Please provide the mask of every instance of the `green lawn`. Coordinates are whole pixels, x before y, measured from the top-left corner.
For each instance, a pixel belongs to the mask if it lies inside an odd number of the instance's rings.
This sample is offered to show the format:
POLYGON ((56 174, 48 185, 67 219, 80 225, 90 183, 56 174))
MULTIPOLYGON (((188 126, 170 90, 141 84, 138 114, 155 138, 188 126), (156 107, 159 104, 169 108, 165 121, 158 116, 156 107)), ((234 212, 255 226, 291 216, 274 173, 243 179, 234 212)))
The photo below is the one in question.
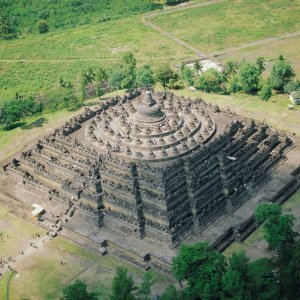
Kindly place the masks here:
POLYGON ((33 240, 33 235, 38 232, 41 233, 45 232, 44 230, 37 226, 33 224, 27 222, 22 219, 10 214, 6 214, 5 216, 0 216, 0 230, 3 234, 3 239, 4 241, 0 243, 0 249, 1 257, 6 258, 9 256, 13 256, 18 254, 18 249, 25 249, 29 247, 29 243, 33 240))
POLYGON ((73 81, 76 75, 80 74, 81 70, 98 66, 109 67, 114 63, 118 62, 123 53, 127 51, 132 51, 140 64, 147 63, 153 63, 157 65, 163 61, 175 63, 193 57, 193 52, 177 44, 141 23, 141 16, 134 16, 130 18, 124 18, 99 24, 82 26, 76 28, 62 29, 43 35, 33 35, 12 41, 0 41, 0 100, 14 97, 16 92, 26 96, 42 92, 50 96, 54 93, 60 94, 64 91, 58 87, 59 77, 73 81))
MULTIPOLYGON (((57 299, 61 294, 63 287, 77 279, 81 279, 87 282, 89 289, 98 292, 102 295, 103 299, 107 299, 110 292, 111 282, 115 274, 117 267, 126 267, 133 276, 138 285, 143 274, 142 270, 137 268, 110 255, 103 257, 99 254, 87 250, 61 237, 56 238, 39 248, 16 264, 17 274, 13 276, 10 282, 10 299, 16 300, 27 299, 34 299, 38 300, 43 299, 57 299), (60 265, 62 259, 66 264, 60 265)), ((0 203, 0 229, 4 234, 5 242, 0 243, 0 257, 5 258, 16 255, 19 249, 24 249, 29 247, 29 241, 33 241, 32 235, 37 232, 41 233, 45 230, 18 217, 8 214, 8 209, 0 203)), ((155 282, 153 289, 153 293, 161 293, 167 285, 174 282, 172 278, 153 271, 155 282)), ((0 299, 5 299, 7 283, 10 273, 9 271, 0 282, 0 299)))
POLYGON ((300 2, 297 0, 242 0, 240 1, 228 1, 204 7, 194 8, 163 15, 159 15, 151 19, 159 26, 195 47, 207 53, 226 48, 266 38, 273 37, 290 32, 298 31, 300 28, 300 21, 299 17, 300 11, 300 2))
POLYGON ((218 55, 217 59, 225 62, 229 60, 240 61, 244 59, 248 61, 255 61, 257 57, 262 56, 266 59, 266 73, 269 74, 273 61, 277 60, 279 55, 282 54, 286 59, 290 61, 297 74, 299 79, 300 73, 300 54, 299 50, 300 46, 300 36, 295 36, 297 37, 292 37, 275 41, 271 41, 267 43, 261 45, 251 46, 238 50, 231 50, 223 54, 218 55))

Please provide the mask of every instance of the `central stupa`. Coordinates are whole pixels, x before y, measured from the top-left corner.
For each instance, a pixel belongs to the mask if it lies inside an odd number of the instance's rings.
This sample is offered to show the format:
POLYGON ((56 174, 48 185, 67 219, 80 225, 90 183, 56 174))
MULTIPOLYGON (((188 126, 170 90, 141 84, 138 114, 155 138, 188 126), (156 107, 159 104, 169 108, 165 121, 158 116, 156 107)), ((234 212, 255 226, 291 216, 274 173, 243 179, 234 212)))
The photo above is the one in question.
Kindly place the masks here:
POLYGON ((188 101, 178 98, 170 98, 167 100, 160 99, 158 103, 154 100, 150 91, 147 91, 142 99, 138 101, 123 103, 110 108, 95 118, 92 123, 87 129, 86 133, 87 139, 103 153, 108 153, 112 152, 121 157, 126 157, 133 160, 162 161, 169 160, 175 157, 187 154, 212 138, 215 132, 215 122, 199 103, 188 101))

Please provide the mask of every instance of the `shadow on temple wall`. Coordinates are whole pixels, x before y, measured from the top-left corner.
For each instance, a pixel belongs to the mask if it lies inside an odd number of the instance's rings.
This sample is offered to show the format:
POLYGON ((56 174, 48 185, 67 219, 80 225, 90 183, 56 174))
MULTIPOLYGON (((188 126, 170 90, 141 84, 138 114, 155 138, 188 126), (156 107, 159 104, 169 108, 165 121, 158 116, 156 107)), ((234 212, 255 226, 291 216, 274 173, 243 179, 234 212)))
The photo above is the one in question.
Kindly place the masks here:
POLYGON ((41 127, 46 123, 48 123, 48 119, 47 119, 43 117, 40 118, 33 122, 29 124, 27 124, 21 127, 22 129, 29 130, 37 127, 41 127))

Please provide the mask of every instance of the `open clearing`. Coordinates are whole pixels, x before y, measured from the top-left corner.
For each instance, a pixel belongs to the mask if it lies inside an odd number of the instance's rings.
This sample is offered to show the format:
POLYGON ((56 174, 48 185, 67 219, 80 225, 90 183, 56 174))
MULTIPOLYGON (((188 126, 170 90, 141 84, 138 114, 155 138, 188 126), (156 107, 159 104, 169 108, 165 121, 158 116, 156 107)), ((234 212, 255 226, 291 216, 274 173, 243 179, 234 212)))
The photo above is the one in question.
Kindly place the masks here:
POLYGON ((274 37, 286 33, 298 31, 300 26, 299 14, 300 12, 300 2, 297 0, 284 0, 280 1, 274 0, 267 1, 263 0, 246 0, 242 1, 227 1, 207 6, 178 11, 173 13, 158 15, 151 20, 156 24, 160 26, 165 30, 173 34, 193 46, 207 53, 226 48, 266 38, 274 37))
POLYGON ((262 56, 266 59, 266 72, 270 71, 272 64, 274 60, 278 59, 279 54, 282 54, 285 58, 291 62, 293 67, 298 75, 299 79, 300 69, 300 51, 299 53, 300 45, 300 35, 295 37, 281 39, 274 41, 261 45, 250 46, 239 50, 230 50, 223 53, 217 55, 217 59, 224 62, 229 60, 240 61, 244 59, 250 61, 255 61, 257 57, 262 56))
MULTIPOLYGON (((56 299, 60 294, 63 287, 78 278, 87 281, 89 289, 97 291, 103 296, 103 299, 107 299, 110 291, 111 282, 117 267, 121 266, 126 267, 133 276, 136 282, 140 281, 143 271, 110 255, 103 257, 99 254, 93 253, 61 237, 57 237, 40 248, 21 261, 16 263, 17 274, 12 277, 9 290, 10 298, 15 300, 22 299, 56 299), (61 265, 62 259, 66 264, 61 265)), ((13 256, 18 254, 18 249, 23 249, 29 246, 29 241, 34 241, 33 234, 37 232, 42 233, 45 231, 38 226, 30 223, 16 216, 9 214, 9 209, 0 203, 0 229, 3 233, 5 242, 0 242, 0 249, 1 257, 5 259, 9 256, 13 256)), ((156 293, 161 293, 167 285, 173 282, 172 278, 153 272, 155 280, 153 291, 156 293)), ((9 271, 0 282, 0 298, 5 299, 2 295, 6 294, 6 285, 9 275, 9 271)))
POLYGON ((176 44, 171 40, 158 34, 157 32, 141 23, 139 16, 93 25, 83 26, 72 29, 59 30, 45 35, 32 35, 25 38, 7 42, 0 41, 0 100, 11 98, 18 92, 26 97, 42 92, 47 95, 64 92, 58 85, 60 76, 67 80, 74 81, 75 76, 79 74, 84 69, 91 67, 95 68, 100 65, 107 68, 118 61, 124 52, 129 51, 133 52, 140 64, 151 63, 157 65, 163 61, 179 63, 183 60, 193 58, 193 53, 182 46, 176 44))
MULTIPOLYGON (((62 99, 66 91, 57 85, 61 75, 65 80, 74 82, 75 77, 83 70, 91 67, 95 68, 100 65, 104 67, 109 67, 120 60, 123 53, 127 51, 132 51, 140 64, 151 63, 156 66, 162 62, 169 62, 173 66, 190 59, 194 59, 198 56, 189 48, 179 44, 170 38, 143 24, 141 14, 101 23, 85 25, 74 28, 63 28, 51 31, 43 35, 34 34, 25 36, 13 41, 0 41, 0 101, 15 97, 16 91, 25 97, 42 93, 47 98, 57 98, 62 99)), ((298 74, 300 73, 299 37, 294 37, 273 41, 267 43, 238 50, 226 49, 243 44, 300 30, 300 0, 272 0, 268 1, 256 0, 243 0, 241 1, 225 1, 218 3, 208 2, 212 5, 200 7, 193 7, 180 11, 172 12, 173 7, 169 9, 170 13, 155 16, 149 19, 153 22, 190 45, 208 54, 215 51, 225 49, 225 53, 219 55, 218 59, 223 62, 229 59, 238 60, 246 59, 253 60, 259 56, 266 56, 270 68, 272 61, 278 57, 281 53, 291 60, 298 74)), ((197 4, 201 4, 206 1, 199 0, 197 4)))

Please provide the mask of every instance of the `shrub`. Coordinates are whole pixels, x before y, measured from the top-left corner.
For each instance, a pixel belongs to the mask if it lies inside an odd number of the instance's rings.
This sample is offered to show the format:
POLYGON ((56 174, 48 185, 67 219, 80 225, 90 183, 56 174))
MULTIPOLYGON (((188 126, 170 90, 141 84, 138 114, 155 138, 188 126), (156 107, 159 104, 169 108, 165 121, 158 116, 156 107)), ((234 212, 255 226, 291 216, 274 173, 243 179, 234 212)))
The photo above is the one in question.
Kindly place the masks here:
POLYGON ((283 56, 280 56, 278 61, 273 65, 269 79, 270 84, 275 90, 282 91, 284 90, 284 86, 289 82, 295 77, 295 72, 289 62, 285 60, 283 56))
POLYGON ((49 27, 45 20, 42 19, 37 22, 38 32, 41 34, 47 33, 49 31, 49 27))
POLYGON ((300 82, 298 81, 291 81, 287 83, 284 87, 284 93, 290 93, 294 91, 300 90, 300 82))
POLYGON ((258 93, 261 99, 265 101, 267 101, 271 98, 272 94, 272 87, 270 85, 266 84, 264 84, 262 88, 259 92, 260 93, 258 93))
POLYGON ((203 91, 208 92, 221 92, 223 89, 224 79, 222 75, 217 71, 214 69, 209 69, 200 76, 196 82, 196 88, 203 91))

